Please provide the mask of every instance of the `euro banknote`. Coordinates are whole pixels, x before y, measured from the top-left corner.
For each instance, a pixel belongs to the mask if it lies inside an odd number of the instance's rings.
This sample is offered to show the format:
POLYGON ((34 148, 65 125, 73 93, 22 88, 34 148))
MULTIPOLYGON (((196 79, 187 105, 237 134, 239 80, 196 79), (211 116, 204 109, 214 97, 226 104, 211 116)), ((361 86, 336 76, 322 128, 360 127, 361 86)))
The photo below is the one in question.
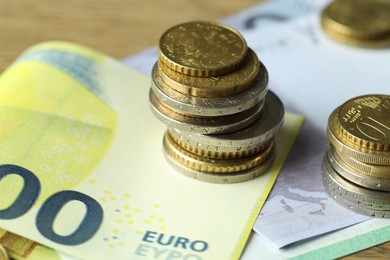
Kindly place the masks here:
POLYGON ((0 137, 0 228, 71 256, 83 259, 164 259, 168 258, 207 259, 219 259, 238 258, 241 254, 257 215, 273 184, 303 119, 295 114, 287 114, 284 125, 276 140, 277 158, 271 169, 264 175, 252 181, 228 185, 219 185, 195 181, 178 173, 168 165, 163 156, 161 144, 165 126, 154 118, 149 108, 148 93, 150 86, 150 79, 124 66, 110 57, 85 47, 63 42, 50 42, 31 47, 0 76, 0 119, 3 125, 0 137))

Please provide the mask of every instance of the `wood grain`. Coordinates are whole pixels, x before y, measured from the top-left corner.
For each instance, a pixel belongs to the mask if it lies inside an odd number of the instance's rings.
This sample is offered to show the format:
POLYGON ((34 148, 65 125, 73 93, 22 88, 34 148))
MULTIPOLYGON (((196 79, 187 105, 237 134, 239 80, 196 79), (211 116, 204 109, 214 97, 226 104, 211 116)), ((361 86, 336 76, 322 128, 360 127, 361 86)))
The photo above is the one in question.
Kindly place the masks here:
MULTIPOLYGON (((157 43, 159 36, 169 27, 182 22, 192 20, 217 20, 259 3, 259 0, 243 0, 239 1, 227 0, 193 0, 151 0, 147 1, 135 0, 112 0, 108 1, 94 0, 24 0, 0 0, 0 31, 1 35, 0 48, 0 72, 4 70, 23 50, 36 43, 49 40, 64 40, 74 42, 94 48, 117 58, 122 58, 144 49, 157 43)), ((390 242, 344 258, 342 259, 361 259, 365 258, 390 259, 390 242)))

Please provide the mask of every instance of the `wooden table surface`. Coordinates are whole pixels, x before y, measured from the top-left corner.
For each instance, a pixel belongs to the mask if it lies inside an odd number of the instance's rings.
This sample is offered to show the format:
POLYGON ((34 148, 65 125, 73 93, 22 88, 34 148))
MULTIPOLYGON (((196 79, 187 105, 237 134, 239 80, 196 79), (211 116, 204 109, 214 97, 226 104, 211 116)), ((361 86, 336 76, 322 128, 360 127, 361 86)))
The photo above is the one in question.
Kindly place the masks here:
MULTIPOLYGON (((64 1, 52 0, 0 0, 0 7, 0 71, 4 70, 23 50, 36 43, 48 40, 66 40, 88 46, 119 59, 135 53, 156 44, 161 33, 173 25, 190 20, 215 20, 223 18, 261 2, 254 0, 228 1, 216 0, 152 0, 148 1, 134 0, 112 0, 108 1, 90 0, 68 0, 64 1)), ((385 258, 390 259, 390 242, 381 245, 344 258, 346 259, 367 258, 385 258)))

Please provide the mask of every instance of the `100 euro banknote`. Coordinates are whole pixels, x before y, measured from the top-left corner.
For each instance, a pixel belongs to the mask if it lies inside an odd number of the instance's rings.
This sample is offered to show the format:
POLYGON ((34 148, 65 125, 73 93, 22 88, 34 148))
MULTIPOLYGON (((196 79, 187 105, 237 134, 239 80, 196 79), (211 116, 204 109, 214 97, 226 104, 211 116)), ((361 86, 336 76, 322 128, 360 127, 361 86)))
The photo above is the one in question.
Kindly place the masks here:
POLYGON ((107 56, 84 47, 64 42, 50 42, 32 47, 4 72, 0 79, 0 120, 2 127, 0 134, 0 227, 6 230, 73 256, 86 259, 151 259, 181 258, 196 259, 216 259, 239 258, 256 217, 272 186, 302 122, 301 117, 291 114, 286 115, 284 126, 276 139, 278 155, 272 168, 264 175, 252 181, 228 185, 219 185, 194 181, 174 171, 163 158, 161 142, 165 126, 155 119, 149 109, 148 93, 151 80, 127 68, 107 56))

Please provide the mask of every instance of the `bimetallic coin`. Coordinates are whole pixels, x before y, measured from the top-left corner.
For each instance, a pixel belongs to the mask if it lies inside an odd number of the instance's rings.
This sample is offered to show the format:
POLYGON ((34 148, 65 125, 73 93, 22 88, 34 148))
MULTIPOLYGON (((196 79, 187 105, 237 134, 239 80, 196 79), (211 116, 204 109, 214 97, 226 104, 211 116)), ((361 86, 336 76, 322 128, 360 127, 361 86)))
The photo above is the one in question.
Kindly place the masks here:
POLYGON ((336 127, 337 113, 338 109, 334 110, 329 118, 327 132, 328 137, 331 144, 336 148, 339 153, 343 154, 361 162, 372 164, 381 165, 390 165, 390 152, 384 152, 364 149, 357 145, 352 143, 346 139, 339 135, 336 135, 336 127))
POLYGON ((386 95, 366 95, 364 96, 360 96, 349 100, 340 107, 338 114, 338 120, 336 120, 338 131, 345 138, 356 145, 365 149, 377 151, 390 151, 390 96, 386 95))
POLYGON ((260 79, 262 85, 268 85, 268 73, 263 64, 259 61, 255 52, 250 49, 242 65, 232 72, 220 76, 206 77, 196 77, 183 74, 170 69, 160 61, 157 68, 157 72, 163 81, 170 87, 181 93, 192 96, 208 98, 216 98, 227 97, 244 91, 254 84, 256 79, 260 79))
POLYGON ((355 184, 340 176, 332 167, 328 159, 327 155, 324 156, 322 174, 324 182, 325 189, 329 192, 336 192, 341 195, 347 199, 352 200, 356 200, 373 208, 379 209, 380 208, 386 209, 390 209, 390 192, 386 191, 374 190, 362 187, 355 184))
POLYGON ((215 159, 234 159, 243 158, 257 154, 267 149, 273 142, 273 140, 270 141, 257 146, 254 146, 252 149, 248 150, 229 152, 210 151, 206 149, 200 145, 195 147, 196 146, 192 146, 176 137, 176 136, 171 134, 170 130, 168 130, 168 133, 174 142, 184 149, 194 154, 205 157, 215 159))
POLYGON ((214 134, 230 133, 246 127, 256 121, 261 115, 261 111, 264 103, 262 102, 247 110, 233 115, 218 117, 193 117, 181 114, 176 112, 160 102, 151 89, 149 94, 152 111, 158 119, 172 128, 182 129, 191 133, 214 134))
POLYGON ((192 169, 184 166, 181 162, 176 160, 169 156, 164 149, 164 154, 166 158, 170 165, 184 175, 193 179, 201 181, 210 183, 227 184, 236 183, 251 180, 258 177, 267 172, 267 171, 272 165, 275 159, 275 153, 276 152, 272 151, 269 157, 265 162, 258 166, 254 168, 244 171, 234 173, 222 174, 216 174, 203 172, 192 169))
POLYGON ((252 86, 244 92, 225 98, 207 98, 195 97, 183 94, 169 87, 160 77, 158 71, 159 69, 156 63, 152 71, 152 76, 153 80, 152 89, 157 98, 163 103, 170 107, 177 112, 195 116, 222 116, 235 114, 246 110, 254 106, 264 99, 267 92, 267 82, 262 78, 258 77, 252 86))
POLYGON ((338 196, 337 194, 329 193, 330 196, 335 199, 336 202, 340 205, 356 213, 376 218, 390 218, 390 210, 380 210, 366 207, 366 206, 346 200, 343 196, 338 196))
POLYGON ((328 160, 334 170, 343 177, 348 180, 361 186, 371 189, 381 190, 386 191, 390 191, 390 180, 388 177, 387 179, 365 175, 364 173, 358 172, 352 168, 346 163, 343 160, 337 152, 332 146, 327 154, 328 156, 328 160))
POLYGON ((202 77, 217 76, 233 71, 242 63, 247 52, 247 45, 245 39, 235 30, 229 27, 216 23, 199 21, 185 23, 175 26, 167 30, 161 37, 159 43, 159 58, 165 65, 174 70, 183 74, 202 77))
POLYGON ((9 260, 9 257, 7 252, 4 247, 0 244, 0 260, 9 260))
POLYGON ((199 147, 202 146, 204 150, 223 152, 231 152, 248 151, 261 144, 270 141, 280 129, 283 123, 284 113, 284 108, 282 103, 278 97, 271 91, 268 91, 267 95, 266 95, 263 108, 259 119, 251 125, 238 131, 232 133, 217 135, 206 135, 194 133, 180 129, 171 128, 170 132, 177 138, 191 146, 199 147))
POLYGON ((327 6, 323 11, 321 17, 321 25, 325 32, 333 39, 344 43, 362 47, 383 47, 390 44, 390 5, 389 1, 383 0, 372 0, 368 1, 364 0, 344 0, 340 1, 334 1, 327 6))
POLYGON ((179 162, 185 167, 194 170, 201 172, 217 174, 227 174, 245 171, 252 169, 257 167, 263 163, 269 158, 272 151, 274 147, 273 143, 263 151, 261 153, 251 156, 242 158, 234 159, 216 159, 200 156, 189 152, 178 145, 170 136, 168 132, 164 135, 164 148, 168 155, 173 159, 179 162))
POLYGON ((361 162, 344 154, 340 153, 339 155, 340 159, 356 172, 363 174, 367 176, 376 177, 390 180, 390 166, 370 164, 361 162))

